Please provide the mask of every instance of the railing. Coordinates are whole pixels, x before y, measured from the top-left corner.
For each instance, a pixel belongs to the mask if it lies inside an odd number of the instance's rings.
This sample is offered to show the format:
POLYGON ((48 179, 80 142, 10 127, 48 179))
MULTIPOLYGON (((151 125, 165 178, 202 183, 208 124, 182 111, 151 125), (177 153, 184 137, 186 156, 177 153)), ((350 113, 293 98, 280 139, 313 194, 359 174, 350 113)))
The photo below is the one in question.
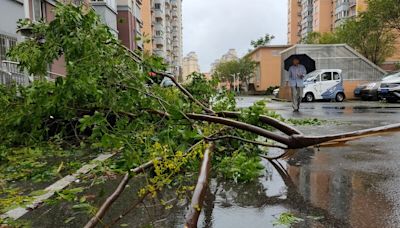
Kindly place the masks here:
POLYGON ((0 84, 7 85, 7 86, 15 84, 18 85, 26 86, 30 84, 31 80, 29 76, 23 72, 19 70, 18 65, 20 63, 6 60, 5 60, 1 62, 0 71, 0 84))

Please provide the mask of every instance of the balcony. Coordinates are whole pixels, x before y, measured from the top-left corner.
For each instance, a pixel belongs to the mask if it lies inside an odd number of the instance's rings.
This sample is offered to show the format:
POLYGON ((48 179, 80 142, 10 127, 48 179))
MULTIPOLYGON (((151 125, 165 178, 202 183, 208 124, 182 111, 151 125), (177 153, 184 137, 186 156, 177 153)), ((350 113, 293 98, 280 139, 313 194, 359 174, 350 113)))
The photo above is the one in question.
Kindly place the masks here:
POLYGON ((153 8, 153 13, 155 18, 164 18, 164 13, 162 9, 159 9, 153 8))
POLYGON ((3 61, 1 65, 0 66, 0 84, 2 84, 8 86, 14 85, 14 83, 17 85, 26 86, 30 84, 31 80, 29 76, 23 72, 20 71, 18 67, 18 63, 9 61, 3 61))
POLYGON ((153 42, 157 47, 157 45, 161 45, 164 46, 165 44, 165 38, 161 36, 155 36, 153 40, 153 42))
POLYGON ((179 13, 177 9, 175 9, 171 10, 172 19, 173 18, 178 18, 179 17, 179 13))

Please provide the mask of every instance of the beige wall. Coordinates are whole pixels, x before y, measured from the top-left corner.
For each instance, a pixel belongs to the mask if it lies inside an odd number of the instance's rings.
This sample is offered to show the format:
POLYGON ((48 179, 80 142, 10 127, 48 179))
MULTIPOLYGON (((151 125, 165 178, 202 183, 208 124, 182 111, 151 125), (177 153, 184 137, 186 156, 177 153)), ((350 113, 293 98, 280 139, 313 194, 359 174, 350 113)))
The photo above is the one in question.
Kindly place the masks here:
POLYGON ((301 20, 301 16, 297 15, 301 12, 300 6, 298 4, 297 0, 289 0, 288 3, 289 3, 288 12, 288 44, 292 45, 300 42, 300 38, 298 35, 299 30, 299 26, 298 24, 301 20))
POLYGON ((331 15, 334 15, 333 10, 334 10, 332 1, 322 0, 315 0, 314 4, 313 27, 315 32, 319 32, 323 33, 332 31, 333 27, 332 20, 333 22, 333 16, 331 15))
POLYGON ((274 86, 279 86, 281 79, 281 64, 282 66, 280 52, 286 49, 291 46, 266 46, 258 48, 249 55, 254 61, 258 62, 258 69, 255 77, 253 80, 256 91, 266 91, 269 87, 274 86))
POLYGON ((151 2, 153 0, 143 0, 142 3, 141 13, 143 24, 143 29, 142 29, 145 40, 144 45, 144 50, 150 53, 152 53, 153 46, 152 41, 153 28, 152 30, 151 2))

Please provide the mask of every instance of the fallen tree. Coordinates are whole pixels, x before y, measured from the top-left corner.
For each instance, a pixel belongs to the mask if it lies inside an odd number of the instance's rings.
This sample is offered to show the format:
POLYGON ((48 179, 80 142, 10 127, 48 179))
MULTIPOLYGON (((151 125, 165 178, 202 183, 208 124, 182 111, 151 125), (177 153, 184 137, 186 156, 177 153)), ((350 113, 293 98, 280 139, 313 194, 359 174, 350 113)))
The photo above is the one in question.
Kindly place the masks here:
MULTIPOLYGON (((196 227, 210 171, 211 161, 216 175, 225 175, 218 163, 227 158, 246 157, 249 162, 259 162, 259 154, 271 160, 290 156, 286 150, 344 142, 366 136, 400 130, 400 123, 372 129, 327 136, 308 136, 288 124, 282 117, 267 109, 265 103, 259 102, 248 108, 240 110, 236 110, 234 96, 226 91, 218 92, 213 81, 206 81, 203 75, 194 74, 190 85, 182 86, 169 74, 157 73, 162 77, 169 77, 175 84, 176 88, 161 88, 148 72, 164 72, 167 67, 160 58, 153 56, 143 56, 143 62, 137 62, 130 51, 123 47, 105 25, 101 24, 95 13, 70 5, 61 5, 56 8, 56 18, 48 24, 23 21, 20 25, 31 26, 32 37, 14 47, 9 55, 31 74, 37 75, 37 80, 29 87, 0 87, 0 137, 5 153, 15 147, 39 147, 49 143, 60 149, 72 147, 87 149, 119 151, 120 162, 113 165, 126 173, 118 187, 107 199, 85 227, 95 227, 102 219, 111 206, 123 192, 127 184, 134 174, 141 173, 146 176, 147 183, 138 194, 142 201, 146 196, 155 197, 166 186, 177 186, 183 190, 191 189, 184 184, 193 181, 185 174, 196 172, 201 167, 197 185, 190 204, 187 220, 187 227, 196 227), (62 56, 66 61, 67 77, 57 78, 55 82, 49 82, 44 78, 47 66, 62 56), (268 146, 282 149, 282 156, 266 157, 265 150, 268 146), (211 148, 205 149, 207 142, 215 146, 211 157, 211 148)), ((257 172, 250 172, 249 180, 257 178, 257 172)))

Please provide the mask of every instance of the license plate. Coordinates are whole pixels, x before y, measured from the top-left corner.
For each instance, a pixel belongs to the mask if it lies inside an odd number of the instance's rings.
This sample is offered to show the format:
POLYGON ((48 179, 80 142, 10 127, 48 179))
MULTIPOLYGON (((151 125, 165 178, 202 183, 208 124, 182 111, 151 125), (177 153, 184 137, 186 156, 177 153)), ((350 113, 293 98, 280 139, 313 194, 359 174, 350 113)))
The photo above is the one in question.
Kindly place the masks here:
POLYGON ((389 92, 389 89, 381 89, 381 93, 385 94, 389 92))

